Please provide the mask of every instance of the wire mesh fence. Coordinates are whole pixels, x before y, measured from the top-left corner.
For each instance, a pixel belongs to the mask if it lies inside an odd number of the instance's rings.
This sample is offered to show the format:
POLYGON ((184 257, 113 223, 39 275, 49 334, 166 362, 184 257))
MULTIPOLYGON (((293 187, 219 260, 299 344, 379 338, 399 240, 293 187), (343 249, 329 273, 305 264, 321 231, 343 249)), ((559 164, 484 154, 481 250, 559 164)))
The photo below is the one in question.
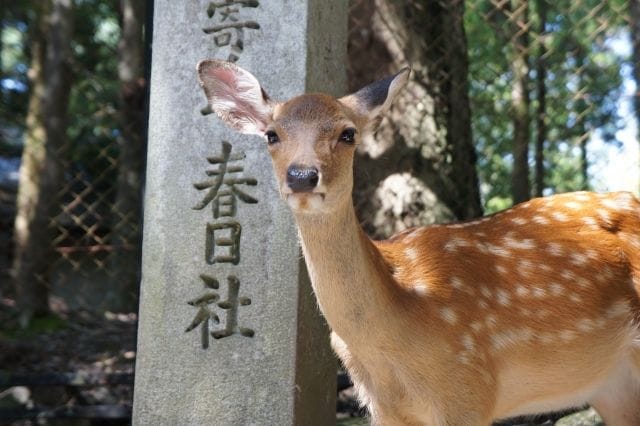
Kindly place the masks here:
MULTIPOLYGON (((424 169, 432 167, 445 176, 450 173, 455 186, 465 186, 458 178, 460 168, 454 173, 448 172, 456 157, 455 145, 461 137, 445 140, 438 135, 455 133, 461 124, 451 126, 450 114, 459 114, 451 98, 451 86, 462 86, 456 94, 469 93, 471 140, 477 155, 476 169, 484 213, 499 210, 530 197, 582 189, 607 190, 638 190, 637 117, 632 105, 637 86, 632 75, 639 69, 637 35, 631 15, 635 0, 600 1, 498 0, 466 0, 462 14, 459 1, 408 1, 399 6, 399 21, 410 22, 418 16, 419 22, 407 29, 394 26, 394 16, 386 13, 395 2, 387 0, 367 1, 351 0, 349 47, 350 51, 349 74, 351 90, 409 63, 414 69, 414 78, 422 92, 414 90, 401 114, 384 123, 368 151, 379 149, 381 156, 398 157, 392 150, 405 150, 399 161, 410 162, 409 171, 422 180, 439 202, 432 203, 431 208, 444 204, 452 214, 420 218, 424 222, 465 218, 455 200, 448 200, 447 193, 455 193, 459 203, 469 204, 470 200, 451 190, 448 181, 430 179, 424 169), (414 142, 420 140, 419 152, 408 150, 399 142, 398 129, 410 122, 417 115, 410 134, 414 142), (460 47, 466 50, 468 70, 463 81, 459 76, 460 65, 452 60, 460 47), (456 34, 450 31, 462 18, 466 45, 456 40, 456 34)), ((398 214, 406 217, 414 214, 409 202, 398 214)), ((360 201, 363 210, 373 209, 366 201, 360 201)), ((367 184, 380 187, 381 183, 372 178, 367 184)), ((406 220, 395 231, 413 222, 406 220)))
MULTIPOLYGON (((478 187, 484 213, 508 207, 518 198, 580 189, 615 190, 623 180, 627 188, 638 188, 637 117, 632 103, 638 89, 634 77, 640 68, 632 12, 638 0, 513 0, 409 1, 402 4, 388 0, 350 0, 348 87, 353 91, 412 62, 415 82, 399 102, 401 108, 383 122, 375 138, 360 146, 355 200, 367 231, 381 237, 414 225, 465 218, 478 214, 468 207, 474 200, 463 187, 478 187), (456 146, 466 119, 476 158, 456 146), (467 102, 470 114, 467 120, 460 105, 467 102), (459 25, 465 36, 450 31, 459 25), (456 166, 459 156, 469 157, 456 166), (621 162, 611 168, 611 158, 621 162)), ((104 295, 91 296, 77 291, 78 286, 97 285, 106 287, 130 278, 122 278, 123 258, 137 258, 141 225, 139 212, 118 202, 118 180, 123 168, 118 135, 103 135, 90 144, 67 143, 59 153, 65 172, 63 186, 56 195, 59 208, 49 217, 54 239, 40 243, 52 245, 54 254, 47 276, 40 277, 52 287, 74 297, 80 307, 102 304, 104 295)), ((136 203, 143 203, 138 190, 136 203)))

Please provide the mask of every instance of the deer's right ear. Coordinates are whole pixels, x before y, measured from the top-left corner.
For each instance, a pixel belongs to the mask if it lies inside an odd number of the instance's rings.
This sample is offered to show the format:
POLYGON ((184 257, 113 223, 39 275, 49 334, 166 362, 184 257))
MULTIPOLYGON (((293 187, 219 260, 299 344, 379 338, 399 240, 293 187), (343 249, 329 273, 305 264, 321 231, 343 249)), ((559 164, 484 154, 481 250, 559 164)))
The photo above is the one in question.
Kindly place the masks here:
POLYGON ((208 100, 210 106, 215 113, 229 126, 244 134, 253 134, 264 135, 272 113, 273 105, 255 77, 250 73, 230 62, 215 60, 202 60, 197 66, 199 80, 208 100))

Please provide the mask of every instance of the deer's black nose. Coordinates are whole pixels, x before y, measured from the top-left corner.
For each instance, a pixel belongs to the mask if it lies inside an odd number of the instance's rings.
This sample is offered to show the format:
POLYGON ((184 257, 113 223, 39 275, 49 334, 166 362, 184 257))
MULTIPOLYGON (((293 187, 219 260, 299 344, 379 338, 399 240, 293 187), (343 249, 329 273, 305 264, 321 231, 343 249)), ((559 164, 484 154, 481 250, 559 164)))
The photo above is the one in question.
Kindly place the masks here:
POLYGON ((318 170, 314 167, 307 167, 295 165, 292 165, 288 168, 286 180, 289 187, 293 192, 310 192, 317 186, 319 179, 318 170))

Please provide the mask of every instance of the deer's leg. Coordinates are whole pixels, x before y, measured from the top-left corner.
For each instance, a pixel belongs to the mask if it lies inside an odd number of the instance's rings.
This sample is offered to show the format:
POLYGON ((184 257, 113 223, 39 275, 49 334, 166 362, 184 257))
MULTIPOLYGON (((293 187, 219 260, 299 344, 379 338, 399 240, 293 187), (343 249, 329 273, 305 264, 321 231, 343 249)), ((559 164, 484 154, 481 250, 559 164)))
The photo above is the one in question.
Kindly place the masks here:
POLYGON ((622 366, 621 366, 590 402, 603 419, 607 426, 635 426, 640 425, 640 351, 636 350, 631 359, 622 366))

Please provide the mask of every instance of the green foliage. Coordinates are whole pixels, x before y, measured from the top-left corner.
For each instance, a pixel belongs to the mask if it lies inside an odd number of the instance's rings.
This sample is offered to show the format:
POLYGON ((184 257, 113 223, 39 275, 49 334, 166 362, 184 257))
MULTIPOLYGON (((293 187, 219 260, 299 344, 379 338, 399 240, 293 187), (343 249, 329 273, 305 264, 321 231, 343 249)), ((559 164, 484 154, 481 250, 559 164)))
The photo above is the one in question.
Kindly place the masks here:
POLYGON ((27 89, 28 85, 27 72, 29 59, 28 38, 28 29, 33 18, 33 14, 25 1, 14 1, 9 8, 6 4, 1 6, 0 25, 0 37, 2 49, 0 53, 0 155, 17 156, 21 150, 21 141, 22 133, 25 127, 25 120, 28 101, 28 94, 27 89))
MULTIPOLYGON (((627 28, 621 15, 625 1, 603 2, 595 0, 568 1, 546 1, 547 12, 546 35, 537 34, 534 30, 539 27, 538 1, 530 2, 529 26, 530 44, 529 58, 531 102, 529 112, 532 122, 530 133, 530 145, 532 150, 536 135, 535 116, 538 105, 535 83, 535 66, 540 41, 544 41, 547 51, 544 57, 546 68, 546 115, 547 131, 545 136, 545 193, 564 192, 588 187, 589 182, 582 182, 582 160, 581 143, 596 134, 606 142, 616 143, 615 134, 621 126, 617 102, 621 92, 622 80, 620 74, 621 66, 625 59, 616 54, 609 44, 627 28)), ((468 0, 465 17, 470 63, 470 92, 474 138, 479 156, 478 165, 483 200, 488 213, 507 207, 511 204, 510 178, 513 160, 511 154, 513 135, 511 103, 511 77, 509 63, 511 39, 505 33, 505 14, 496 12, 495 3, 488 0, 468 0)), ((533 163, 533 151, 529 159, 533 163)))
POLYGON ((75 35, 73 46, 76 62, 76 70, 75 83, 72 89, 70 101, 70 118, 68 133, 71 142, 70 161, 78 167, 82 167, 90 176, 96 176, 108 167, 109 157, 113 159, 113 154, 105 151, 115 149, 113 141, 119 133, 117 111, 119 83, 117 76, 117 45, 119 37, 119 29, 117 11, 117 1, 82 0, 77 3, 75 35))
MULTIPOLYGON (((117 45, 120 35, 118 0, 76 0, 74 11, 74 37, 72 46, 74 54, 73 72, 74 82, 70 98, 68 135, 70 140, 69 159, 72 163, 83 167, 88 174, 95 175, 105 168, 107 159, 99 153, 111 144, 119 133, 117 111, 119 83, 117 73, 117 45)), ((4 137, 0 138, 0 154, 17 154, 8 143, 20 143, 25 127, 25 119, 29 93, 29 82, 27 76, 30 58, 29 45, 29 33, 33 18, 34 1, 20 1, 17 8, 12 7, 2 22, 2 80, 12 80, 3 86, 19 86, 21 90, 2 89, 2 102, 0 106, 0 129, 4 137)))

